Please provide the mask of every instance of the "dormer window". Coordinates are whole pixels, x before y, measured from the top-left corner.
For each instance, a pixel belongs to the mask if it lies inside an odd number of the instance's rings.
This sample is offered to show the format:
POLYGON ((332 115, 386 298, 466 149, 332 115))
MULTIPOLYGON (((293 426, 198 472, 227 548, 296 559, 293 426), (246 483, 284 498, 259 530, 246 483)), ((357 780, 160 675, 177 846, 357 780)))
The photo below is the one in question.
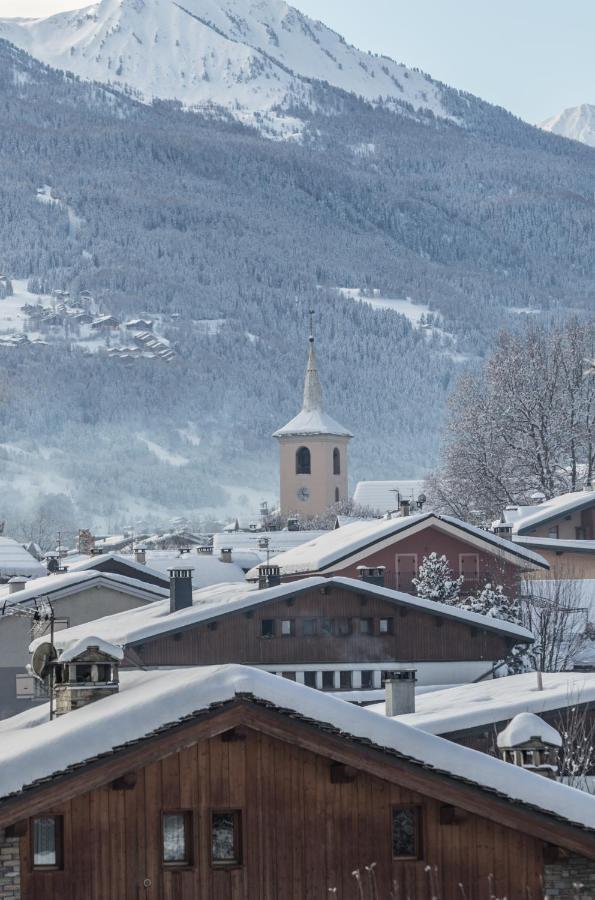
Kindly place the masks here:
POLYGON ((311 475, 311 456, 310 451, 307 447, 303 446, 296 451, 296 474, 301 475, 311 475))

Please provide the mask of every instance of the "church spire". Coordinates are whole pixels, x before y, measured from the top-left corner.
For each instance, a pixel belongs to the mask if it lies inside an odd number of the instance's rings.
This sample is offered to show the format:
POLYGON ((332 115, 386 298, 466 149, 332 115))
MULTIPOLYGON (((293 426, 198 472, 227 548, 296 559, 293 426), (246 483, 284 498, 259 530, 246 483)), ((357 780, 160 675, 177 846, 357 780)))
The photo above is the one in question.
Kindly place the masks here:
POLYGON ((313 324, 313 319, 314 311, 310 309, 310 325, 309 348, 308 360, 305 379, 302 411, 308 412, 313 411, 323 411, 323 407, 322 390, 318 373, 315 349, 314 345, 313 324))

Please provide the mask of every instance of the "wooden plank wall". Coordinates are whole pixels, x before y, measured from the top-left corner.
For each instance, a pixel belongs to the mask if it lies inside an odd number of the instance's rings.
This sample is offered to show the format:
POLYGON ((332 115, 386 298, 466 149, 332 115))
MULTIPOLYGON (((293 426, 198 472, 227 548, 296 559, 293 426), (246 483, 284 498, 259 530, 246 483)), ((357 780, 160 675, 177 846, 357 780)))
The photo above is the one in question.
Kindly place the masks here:
POLYGON ((498 660, 507 655, 506 641, 495 633, 482 633, 468 625, 427 613, 420 612, 377 598, 333 586, 327 595, 317 589, 297 595, 292 606, 285 600, 275 601, 253 611, 228 614, 217 622, 215 627, 204 624, 176 633, 166 635, 132 646, 146 665, 205 665, 231 662, 249 664, 281 664, 396 661, 427 661, 498 660), (301 620, 306 617, 345 617, 353 620, 353 633, 347 637, 306 637, 302 635, 301 620), (261 638, 261 620, 270 619, 296 619, 296 637, 261 638), (376 635, 371 636, 358 634, 358 619, 366 617, 374 618, 376 635), (394 635, 378 635, 378 621, 379 617, 392 617, 394 621, 394 635))
POLYGON ((32 872, 28 837, 22 838, 23 900, 326 900, 330 888, 337 888, 336 900, 359 900, 352 872, 376 862, 380 900, 389 900, 392 880, 397 883, 402 900, 429 900, 426 866, 438 867, 441 900, 462 900, 458 883, 463 883, 468 900, 490 900, 489 875, 494 874, 494 896, 514 900, 539 900, 543 845, 535 839, 469 814, 458 824, 440 824, 440 802, 362 773, 349 783, 331 784, 329 760, 298 747, 247 729, 244 741, 225 742, 217 738, 202 742, 138 771, 136 788, 125 790, 104 789, 92 791, 48 812, 64 814, 65 868, 59 872, 32 872), (213 869, 209 857, 211 809, 241 809, 243 820, 243 865, 227 870, 213 869), (194 863, 189 869, 170 871, 161 866, 161 813, 178 809, 193 811, 194 863), (419 804, 423 818, 423 859, 413 862, 392 861, 390 816, 392 804, 419 804))

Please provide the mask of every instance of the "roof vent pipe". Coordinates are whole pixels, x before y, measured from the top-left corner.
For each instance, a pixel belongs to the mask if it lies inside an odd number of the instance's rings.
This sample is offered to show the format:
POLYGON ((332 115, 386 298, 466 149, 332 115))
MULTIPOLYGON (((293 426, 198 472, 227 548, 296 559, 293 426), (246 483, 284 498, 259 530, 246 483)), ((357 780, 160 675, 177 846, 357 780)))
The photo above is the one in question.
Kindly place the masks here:
POLYGON ((408 714, 415 712, 415 700, 416 668, 403 668, 389 673, 385 680, 386 702, 386 717, 392 717, 408 714))
POLYGON ((193 567, 178 567, 169 569, 170 575, 170 612, 172 613, 192 606, 192 577, 193 567))

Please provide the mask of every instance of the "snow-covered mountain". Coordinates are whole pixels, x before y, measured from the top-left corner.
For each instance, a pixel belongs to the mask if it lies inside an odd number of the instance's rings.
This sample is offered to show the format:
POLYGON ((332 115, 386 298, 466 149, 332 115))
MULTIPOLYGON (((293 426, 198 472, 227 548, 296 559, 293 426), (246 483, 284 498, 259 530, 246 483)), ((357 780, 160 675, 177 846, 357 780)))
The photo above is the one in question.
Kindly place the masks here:
POLYGON ((426 76, 388 59, 368 54, 348 45, 340 35, 279 0, 103 0, 88 8, 40 19, 0 19, 0 36, 53 67, 71 71, 83 78, 131 88, 141 100, 175 99, 191 109, 214 105, 224 107, 244 121, 276 120, 276 127, 291 131, 291 118, 278 112, 293 102, 311 103, 311 80, 323 81, 371 101, 381 100, 402 108, 404 103, 445 118, 440 86, 426 76))
POLYGON ((562 136, 582 142, 595 148, 595 105, 583 104, 576 107, 569 108, 543 122, 541 126, 543 129, 562 136))

